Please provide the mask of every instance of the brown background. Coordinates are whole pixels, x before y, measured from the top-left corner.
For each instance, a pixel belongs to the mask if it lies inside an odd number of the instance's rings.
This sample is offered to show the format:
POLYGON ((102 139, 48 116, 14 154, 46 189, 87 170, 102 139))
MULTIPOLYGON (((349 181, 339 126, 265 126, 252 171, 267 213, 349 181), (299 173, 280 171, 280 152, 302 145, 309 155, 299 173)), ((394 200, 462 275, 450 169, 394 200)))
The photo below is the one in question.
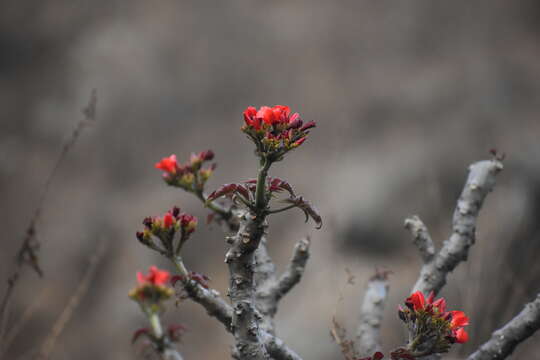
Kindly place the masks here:
MULTIPOLYGON (((307 360, 341 358, 327 331, 341 290, 346 299, 337 306, 339 317, 353 333, 363 286, 377 265, 394 271, 383 332, 385 350, 397 345, 405 338, 394 309, 406 297, 418 273, 420 259, 402 225, 405 216, 418 213, 428 225, 438 245, 449 235, 451 213, 471 162, 489 157, 488 150, 493 146, 507 153, 506 167, 479 220, 477 245, 471 251, 469 262, 453 273, 443 293, 452 306, 471 314, 470 342, 452 353, 461 359, 504 323, 540 290, 540 271, 537 258, 540 248, 540 120, 540 4, 536 1, 326 1, 137 1, 5 1, 0 12, 0 184, 2 239, 0 274, 6 280, 16 251, 47 176, 67 136, 74 127, 93 87, 99 89, 98 122, 83 133, 57 174, 38 228, 45 279, 40 281, 32 272, 25 273, 15 299, 10 323, 17 323, 24 308, 38 299, 38 309, 10 349, 7 359, 30 358, 39 348, 82 277, 89 258, 101 238, 110 245, 88 293, 58 340, 52 359, 127 359, 136 356, 129 342, 132 331, 146 323, 126 294, 135 283, 135 272, 154 264, 169 268, 168 264, 137 243, 134 236, 144 216, 159 214, 176 204, 204 219, 206 212, 191 196, 165 186, 153 165, 159 158, 174 153, 185 160, 191 151, 215 150, 219 166, 208 187, 253 177, 257 167, 251 145, 240 132, 242 110, 249 105, 286 104, 318 124, 308 142, 272 169, 272 174, 288 179, 298 191, 318 206, 326 222, 319 232, 298 211, 271 218, 270 251, 283 267, 297 238, 311 234, 313 254, 303 281, 283 302, 278 318, 279 334, 307 360), (346 267, 357 276, 356 287, 344 287, 346 267)), ((227 359, 231 337, 198 306, 188 303, 169 311, 167 319, 182 322, 191 328, 180 348, 186 359, 227 359)), ((220 230, 201 227, 186 248, 188 267, 212 276, 212 285, 224 293, 227 287, 227 270, 222 261, 225 247, 220 230)), ((521 347, 513 358, 534 358, 540 349, 538 334, 521 347)))

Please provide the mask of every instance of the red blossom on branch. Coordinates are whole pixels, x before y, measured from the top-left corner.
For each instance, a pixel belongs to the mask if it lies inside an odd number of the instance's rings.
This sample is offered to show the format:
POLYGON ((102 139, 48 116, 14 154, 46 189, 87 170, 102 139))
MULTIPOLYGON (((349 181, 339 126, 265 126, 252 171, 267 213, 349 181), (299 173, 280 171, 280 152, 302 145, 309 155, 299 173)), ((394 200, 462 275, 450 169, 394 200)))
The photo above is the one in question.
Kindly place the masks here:
POLYGON ((187 234, 191 234, 195 229, 198 223, 198 219, 194 216, 190 214, 184 213, 183 213, 178 216, 178 221, 179 219, 182 228, 187 234))
POLYGON ((435 299, 434 291, 430 293, 427 299, 422 292, 418 291, 410 295, 405 301, 406 308, 399 307, 398 313, 401 320, 407 324, 410 334, 411 342, 404 353, 429 355, 430 354, 447 352, 452 343, 464 343, 468 341, 469 337, 467 333, 463 328, 469 324, 469 319, 463 311, 446 311, 446 300, 443 298, 435 299))
POLYGON ((189 161, 183 164, 179 164, 177 161, 177 156, 173 154, 173 155, 164 158, 155 164, 155 168, 159 169, 163 171, 163 179, 170 185, 182 188, 188 191, 198 193, 202 192, 204 185, 216 168, 216 164, 212 164, 208 167, 202 168, 203 164, 214 159, 214 152, 211 150, 207 150, 199 153, 192 153, 189 161))
POLYGON ((261 156, 265 157, 270 156, 275 161, 281 160, 281 157, 287 152, 303 144, 307 138, 310 129, 316 126, 315 122, 311 121, 305 124, 298 113, 291 114, 291 110, 288 106, 280 105, 276 105, 272 107, 266 106, 261 106, 258 110, 250 105, 243 113, 245 125, 241 128, 254 142, 257 147, 257 153, 261 156))
POLYGON ((160 270, 155 266, 150 266, 148 275, 146 275, 141 272, 137 272, 137 279, 140 285, 150 284, 155 285, 164 285, 168 283, 170 277, 170 273, 165 270, 160 270))
POLYGON ((178 166, 177 162, 177 158, 174 154, 160 160, 159 162, 155 164, 155 168, 162 170, 166 173, 170 174, 174 174, 177 170, 178 166))

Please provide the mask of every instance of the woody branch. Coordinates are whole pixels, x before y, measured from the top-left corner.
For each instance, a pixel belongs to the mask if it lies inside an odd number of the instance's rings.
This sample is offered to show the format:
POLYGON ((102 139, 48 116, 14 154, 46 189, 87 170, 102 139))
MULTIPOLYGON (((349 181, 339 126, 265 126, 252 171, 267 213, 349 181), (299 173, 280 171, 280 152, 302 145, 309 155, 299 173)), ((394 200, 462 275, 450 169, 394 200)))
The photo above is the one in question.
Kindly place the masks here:
POLYGON ((381 349, 380 336, 380 328, 382 323, 384 311, 388 294, 388 272, 382 271, 377 271, 375 275, 368 282, 361 307, 359 321, 357 329, 357 345, 359 354, 365 356, 370 356, 381 349))
POLYGON ((469 249, 475 242, 475 234, 477 218, 487 195, 494 189, 496 175, 504 168, 501 160, 495 157, 494 159, 481 161, 472 164, 469 169, 469 174, 453 215, 452 235, 444 243, 440 251, 431 257, 432 247, 428 239, 427 230, 416 216, 405 221, 413 233, 424 261, 418 280, 414 286, 413 291, 420 291, 426 294, 433 291, 437 294, 446 283, 448 274, 454 270, 459 263, 467 259, 469 249))
POLYGON ((469 356, 466 360, 499 360, 504 359, 509 356, 520 343, 524 341, 536 332, 540 327, 540 294, 538 294, 535 300, 525 305, 524 309, 515 317, 501 328, 493 333, 490 339, 485 343, 479 347, 479 349, 469 356))

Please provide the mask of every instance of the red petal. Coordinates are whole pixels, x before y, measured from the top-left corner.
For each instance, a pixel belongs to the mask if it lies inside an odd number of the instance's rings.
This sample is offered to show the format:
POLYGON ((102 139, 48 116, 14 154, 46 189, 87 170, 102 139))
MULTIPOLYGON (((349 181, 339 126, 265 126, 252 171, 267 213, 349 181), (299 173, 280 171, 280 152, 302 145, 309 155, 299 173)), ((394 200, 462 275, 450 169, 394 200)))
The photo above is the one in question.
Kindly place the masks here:
POLYGON ((267 106, 262 106, 259 110, 256 115, 256 117, 263 120, 265 124, 271 125, 275 122, 274 115, 274 114, 271 108, 267 106))
POLYGON ((453 328, 457 328, 469 325, 469 319, 465 314, 464 312, 460 311, 452 311, 451 314, 452 314, 451 327, 453 328))
POLYGON ((167 271, 163 270, 159 270, 156 266, 151 266, 149 270, 150 270, 150 274, 147 277, 147 281, 153 284, 154 285, 163 285, 167 283, 169 279, 170 275, 167 271))
POLYGON ((415 311, 422 310, 425 308, 425 298, 422 292, 418 291, 414 293, 410 296, 410 297, 406 299, 406 303, 410 303, 412 304, 415 311))
POLYGON ((446 310, 446 302, 444 298, 439 298, 439 299, 433 302, 433 306, 438 309, 439 313, 444 313, 446 310))
POLYGON ((173 173, 176 171, 177 165, 177 159, 176 155, 173 154, 168 157, 164 158, 159 162, 155 164, 155 167, 168 173, 173 173))
POLYGON ((456 338, 456 343, 465 343, 469 340, 469 336, 467 332, 462 328, 461 328, 456 331, 455 339, 456 338))
POLYGON ((173 224, 174 222, 174 218, 171 213, 166 213, 163 217, 163 225, 165 229, 166 229, 170 228, 173 224))

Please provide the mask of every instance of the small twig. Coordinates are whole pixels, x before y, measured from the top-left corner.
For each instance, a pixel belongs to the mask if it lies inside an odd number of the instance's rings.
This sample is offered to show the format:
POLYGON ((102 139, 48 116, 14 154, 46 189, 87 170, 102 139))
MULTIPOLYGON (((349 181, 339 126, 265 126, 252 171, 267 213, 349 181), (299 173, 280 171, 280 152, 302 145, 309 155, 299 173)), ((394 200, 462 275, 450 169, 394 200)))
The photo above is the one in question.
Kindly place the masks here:
POLYGON ((256 302, 257 308, 262 316, 260 327, 270 333, 274 333, 274 324, 273 319, 277 312, 280 299, 284 296, 300 281, 309 257, 309 246, 310 242, 309 238, 302 239, 295 245, 292 258, 287 268, 279 278, 276 277, 276 270, 275 265, 269 256, 266 247, 266 239, 264 235, 255 254, 254 272, 256 288, 256 302))
POLYGON ((90 259, 88 266, 76 290, 71 297, 67 305, 53 326, 51 332, 42 345, 38 358, 41 360, 45 360, 49 359, 52 352, 59 337, 70 320, 74 312, 88 291, 98 269, 100 263, 104 256, 108 243, 106 240, 102 240, 95 252, 90 259))
POLYGON ((25 236, 17 253, 17 258, 14 269, 8 280, 7 288, 0 306, 0 353, 2 353, 4 334, 7 325, 8 309, 10 300, 19 279, 22 266, 27 263, 34 269, 39 276, 44 275, 39 265, 37 251, 40 245, 36 238, 36 227, 42 213, 50 187, 60 166, 68 153, 73 147, 78 139, 83 128, 96 119, 97 105, 97 91, 93 89, 90 98, 88 105, 82 111, 84 118, 78 122, 71 135, 65 143, 56 161, 45 182, 39 199, 25 232, 25 236))
POLYGON ((276 308, 279 300, 289 292, 295 285, 299 283, 304 272, 309 257, 310 237, 306 237, 297 242, 294 248, 292 258, 287 268, 279 278, 273 291, 276 304, 276 308))
MULTIPOLYGON (((222 299, 217 291, 212 289, 206 289, 196 282, 188 279, 184 274, 188 274, 183 263, 176 265, 182 277, 182 282, 185 290, 190 299, 199 304, 207 311, 210 316, 214 317, 223 324, 226 330, 232 333, 232 318, 233 308, 223 299, 222 299)), ((270 356, 276 360, 302 360, 299 356, 284 343, 281 339, 270 333, 261 329, 260 336, 270 356)))
POLYGON ((330 335, 332 338, 340 348, 342 354, 346 360, 354 360, 358 358, 358 353, 356 352, 355 345, 353 341, 348 339, 346 329, 340 325, 335 316, 332 319, 332 326, 330 330, 330 335))
POLYGON ((214 317, 224 325, 227 331, 231 332, 232 312, 232 308, 220 295, 216 290, 205 288, 195 281, 190 279, 188 271, 183 263, 181 257, 172 259, 182 278, 182 283, 183 287, 190 299, 204 307, 210 316, 214 317))
MULTIPOLYGON (((44 288, 31 304, 29 305, 20 317, 20 319, 12 326, 10 330, 6 335, 3 351, 9 350, 11 344, 15 340, 22 330, 38 309, 50 292, 50 288, 44 288)), ((0 358, 2 358, 3 352, 0 352, 0 358)))
POLYGON ((445 241, 442 248, 431 261, 423 265, 420 275, 412 291, 420 291, 426 294, 433 291, 437 294, 445 284, 447 276, 461 262, 467 259, 469 248, 475 243, 475 236, 476 224, 479 213, 487 194, 494 189, 496 175, 503 169, 503 165, 498 158, 476 162, 470 166, 468 177, 456 207, 453 218, 453 232, 449 239, 445 241))
POLYGON ((357 332, 357 338, 358 354, 366 356, 370 356, 381 348, 380 339, 380 328, 382 323, 386 302, 388 295, 388 271, 376 271, 375 275, 368 282, 360 312, 360 317, 357 332))
POLYGON ((416 215, 406 219, 404 224, 405 228, 409 230, 413 236, 414 242, 417 247, 424 262, 425 263, 429 263, 433 258, 435 254, 435 247, 427 228, 418 216, 416 215))
POLYGON ((259 246, 255 252, 253 268, 254 274, 255 296, 256 307, 262 316, 259 325, 260 328, 270 333, 275 334, 275 326, 274 322, 275 308, 275 303, 271 289, 277 283, 276 272, 276 267, 268 252, 267 245, 267 239, 264 234, 259 245, 259 246))
POLYGON ((520 313, 505 325, 501 328, 493 333, 489 341, 480 346, 480 348, 468 357, 467 360, 499 360, 504 359, 509 356, 520 343, 524 341, 537 331, 540 327, 540 293, 533 302, 528 303, 520 313))

